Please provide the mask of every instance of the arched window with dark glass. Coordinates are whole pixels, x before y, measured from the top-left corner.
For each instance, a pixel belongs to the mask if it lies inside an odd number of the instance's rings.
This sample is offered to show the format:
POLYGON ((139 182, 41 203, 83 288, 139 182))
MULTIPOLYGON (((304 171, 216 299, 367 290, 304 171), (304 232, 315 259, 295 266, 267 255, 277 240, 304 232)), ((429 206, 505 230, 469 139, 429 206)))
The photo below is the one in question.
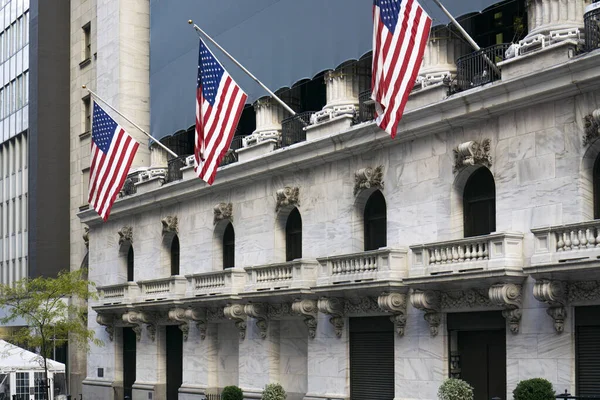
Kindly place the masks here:
POLYGON ((174 235, 171 245, 171 249, 170 253, 171 257, 171 276, 179 275, 180 269, 180 245, 178 237, 174 235))
POLYGON ((134 252, 133 247, 134 246, 130 245, 128 250, 127 257, 127 281, 129 282, 133 282, 134 280, 134 252))
POLYGON ((377 190, 369 197, 365 206, 364 215, 364 251, 375 250, 387 246, 387 214, 386 201, 381 191, 377 190))
POLYGON ((223 253, 223 269, 235 267, 235 234, 233 226, 231 223, 228 223, 223 235, 223 247, 222 245, 223 253))
POLYGON ((464 236, 467 237, 490 234, 496 230, 495 207, 495 184, 494 179, 488 168, 479 168, 468 179, 464 190, 463 199, 464 225, 464 236))
POLYGON ((594 219, 600 219, 600 154, 596 159, 594 166, 593 175, 593 186, 594 194, 593 192, 594 197, 593 201, 594 207, 594 219))
POLYGON ((294 208, 287 218, 286 227, 286 261, 293 261, 291 260, 302 258, 302 221, 301 216, 297 208, 294 208))

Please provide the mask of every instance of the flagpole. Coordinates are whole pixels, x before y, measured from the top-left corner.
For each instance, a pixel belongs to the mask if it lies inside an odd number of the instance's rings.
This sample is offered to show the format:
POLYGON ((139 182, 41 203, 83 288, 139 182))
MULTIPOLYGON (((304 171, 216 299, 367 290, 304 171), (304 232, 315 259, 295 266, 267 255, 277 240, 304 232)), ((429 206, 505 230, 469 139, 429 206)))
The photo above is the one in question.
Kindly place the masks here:
POLYGON ((88 90, 88 92, 107 106, 112 110, 131 124, 144 134, 149 138, 153 140, 161 147, 175 158, 180 157, 166 146, 156 139, 149 134, 143 129, 124 115, 102 98, 96 93, 90 89, 86 85, 82 85, 82 88, 88 90))
POLYGON ((199 35, 201 34, 205 36, 208 40, 220 50, 232 61, 264 89, 278 102, 293 116, 297 115, 293 110, 267 87, 250 72, 213 39, 196 24, 192 20, 188 20, 188 24, 192 25, 199 35))

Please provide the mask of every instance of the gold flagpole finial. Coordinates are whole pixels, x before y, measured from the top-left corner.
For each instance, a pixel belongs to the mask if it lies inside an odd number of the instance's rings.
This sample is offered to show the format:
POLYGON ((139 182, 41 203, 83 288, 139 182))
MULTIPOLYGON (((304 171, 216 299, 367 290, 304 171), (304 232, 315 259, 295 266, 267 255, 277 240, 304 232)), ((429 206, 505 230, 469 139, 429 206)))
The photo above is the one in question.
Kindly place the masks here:
POLYGON ((188 20, 188 24, 192 25, 193 24, 193 20, 189 19, 191 20, 188 20))
POLYGON ((84 83, 82 86, 83 89, 86 89, 87 87, 84 83))

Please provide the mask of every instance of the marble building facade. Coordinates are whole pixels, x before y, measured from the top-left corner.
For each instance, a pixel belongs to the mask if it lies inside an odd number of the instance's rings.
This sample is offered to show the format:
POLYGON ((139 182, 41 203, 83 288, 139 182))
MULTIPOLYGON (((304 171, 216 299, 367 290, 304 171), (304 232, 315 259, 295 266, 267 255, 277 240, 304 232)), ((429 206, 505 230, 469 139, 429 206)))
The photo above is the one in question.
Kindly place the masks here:
MULTIPOLYGON (((106 345, 90 349, 83 389, 85 399, 122 399, 127 381, 133 379, 129 355, 134 354, 133 399, 171 399, 167 393, 178 393, 178 399, 203 399, 230 384, 241 386, 246 398, 259 398, 266 383, 281 382, 291 399, 351 399, 364 370, 355 360, 360 356, 354 341, 368 317, 389 323, 389 346, 378 356, 390 362, 394 399, 435 399, 442 380, 473 369, 500 368, 501 398, 509 398, 519 380, 536 377, 548 378, 557 392, 584 393, 586 367, 577 353, 583 340, 577 329, 586 314, 600 312, 600 226, 597 221, 595 185, 600 131, 600 51, 578 52, 580 37, 569 34, 583 27, 584 1, 530 0, 529 34, 513 57, 501 62, 502 80, 448 95, 448 80, 438 80, 437 75, 455 75, 446 57, 427 55, 421 89, 412 93, 396 139, 392 140, 372 122, 354 123, 351 111, 358 106, 358 80, 348 79, 348 73, 327 76, 328 105, 306 130, 308 140, 278 150, 268 139, 243 149, 238 162, 220 168, 214 186, 206 186, 185 166, 182 180, 147 179, 137 184, 137 193, 118 200, 106 224, 90 209, 77 215, 89 228, 89 279, 97 284, 99 299, 89 303, 89 325, 106 345), (466 204, 476 174, 492 183, 493 222, 486 233, 470 235, 473 212, 466 204), (461 342, 471 337, 466 333, 483 331, 487 323, 494 326, 499 357, 472 361, 461 355, 461 342), (366 211, 382 195, 385 245, 369 250, 366 211), (290 261, 289 219, 298 213, 301 217, 301 248, 290 261), (223 248, 234 244, 233 268, 224 268, 223 248), (234 230, 234 241, 223 241, 230 223, 234 230), (539 34, 552 40, 534 43, 539 34)), ((263 106, 257 107, 257 132, 261 132, 258 113, 280 114, 276 105, 263 106)), ((455 43, 435 43, 437 51, 454 53, 455 43)))

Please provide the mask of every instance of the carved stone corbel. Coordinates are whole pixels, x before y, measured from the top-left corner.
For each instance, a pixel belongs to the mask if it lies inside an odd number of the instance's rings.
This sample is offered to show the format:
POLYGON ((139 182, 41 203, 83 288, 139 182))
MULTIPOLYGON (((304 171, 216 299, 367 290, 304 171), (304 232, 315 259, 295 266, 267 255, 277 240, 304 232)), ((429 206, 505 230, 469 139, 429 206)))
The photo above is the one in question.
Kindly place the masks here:
POLYGON ((511 283, 501 283, 493 285, 489 288, 488 295, 493 304, 504 308, 502 314, 509 323, 510 330, 514 334, 518 334, 520 322, 522 315, 521 307, 522 303, 522 287, 523 286, 511 283))
POLYGON ((213 224, 217 224, 219 221, 226 220, 232 220, 232 203, 220 203, 214 206, 214 215, 213 224))
POLYGON ((168 311, 168 319, 177 323, 178 327, 182 331, 183 335, 183 341, 187 341, 189 333, 189 327, 188 320, 186 317, 186 310, 182 308, 174 308, 168 311))
POLYGON ((484 139, 481 143, 477 141, 470 141, 461 144, 454 149, 454 161, 453 172, 457 172, 465 167, 475 165, 482 165, 489 168, 492 164, 492 159, 490 153, 490 139, 484 139))
POLYGON ((537 280, 533 289, 533 295, 538 301, 546 303, 551 306, 547 310, 548 315, 554 319, 554 327, 557 333, 562 333, 564 330, 564 321, 567 315, 565 307, 567 303, 568 291, 568 287, 567 282, 546 280, 537 280))
POLYGON ((309 338, 314 339, 316 335, 317 322, 318 308, 317 301, 310 299, 303 299, 301 300, 295 300, 292 304, 291 308, 294 313, 304 316, 304 322, 308 328, 309 338))
POLYGON ((83 232, 82 237, 86 248, 89 248, 89 227, 85 226, 83 232))
POLYGON ((203 340, 206 338, 207 324, 208 317, 207 316, 207 311, 204 309, 200 310, 192 309, 187 309, 185 312, 185 318, 191 321, 194 321, 199 332, 201 340, 203 340))
POLYGON ((355 196, 361 192, 366 189, 373 188, 384 189, 383 174, 383 166, 381 165, 374 168, 368 167, 360 169, 355 172, 355 181, 354 188, 353 192, 355 196))
POLYGON ((178 220, 177 216, 167 216, 161 220, 162 226, 162 234, 164 235, 168 233, 173 233, 177 234, 178 232, 178 220))
POLYGON ((126 324, 133 325, 133 329, 136 335, 137 342, 141 340, 141 330, 142 324, 145 324, 149 337, 151 341, 155 341, 156 337, 156 331, 157 317, 153 314, 135 311, 129 311, 122 315, 122 319, 126 324))
POLYGON ((590 145, 593 142, 600 136, 600 109, 592 111, 589 115, 584 116, 584 128, 585 134, 583 137, 583 145, 586 146, 590 145))
POLYGON ((317 306, 319 311, 323 313, 331 316, 329 322, 334 326, 335 330, 336 337, 341 338, 343 332, 344 324, 344 320, 343 316, 344 312, 344 303, 343 299, 335 297, 323 297, 318 300, 317 306))
POLYGON ((394 292, 390 293, 384 292, 378 298, 378 305, 384 311, 393 313, 390 319, 394 324, 396 332, 399 336, 403 336, 406 323, 406 315, 407 301, 406 294, 403 294, 394 292))
POLYGON ((123 226, 118 232, 119 237, 118 244, 121 245, 128 242, 129 243, 133 243, 133 236, 132 227, 130 226, 123 226))
POLYGON ((112 342, 114 338, 115 316, 111 314, 102 314, 98 313, 96 317, 96 322, 100 325, 104 326, 107 333, 109 337, 109 340, 112 342))
POLYGON ((266 305, 262 303, 251 303, 244 306, 244 313, 248 316, 256 319, 256 325, 259 329, 261 338, 266 340, 268 328, 268 318, 267 316, 268 310, 266 305))
POLYGON ((288 206, 299 206, 299 187, 286 187, 276 191, 276 213, 282 208, 288 206))
POLYGON ((428 322, 431 336, 436 336, 439 332, 439 326, 441 322, 441 301, 439 292, 429 290, 431 291, 416 291, 411 294, 410 299, 412 306, 425 312, 424 319, 428 322))
POLYGON ((233 320, 235 324, 239 331, 239 336, 241 340, 245 339, 246 329, 246 316, 244 312, 244 305, 240 304, 229 304, 223 308, 223 312, 226 318, 233 320))

